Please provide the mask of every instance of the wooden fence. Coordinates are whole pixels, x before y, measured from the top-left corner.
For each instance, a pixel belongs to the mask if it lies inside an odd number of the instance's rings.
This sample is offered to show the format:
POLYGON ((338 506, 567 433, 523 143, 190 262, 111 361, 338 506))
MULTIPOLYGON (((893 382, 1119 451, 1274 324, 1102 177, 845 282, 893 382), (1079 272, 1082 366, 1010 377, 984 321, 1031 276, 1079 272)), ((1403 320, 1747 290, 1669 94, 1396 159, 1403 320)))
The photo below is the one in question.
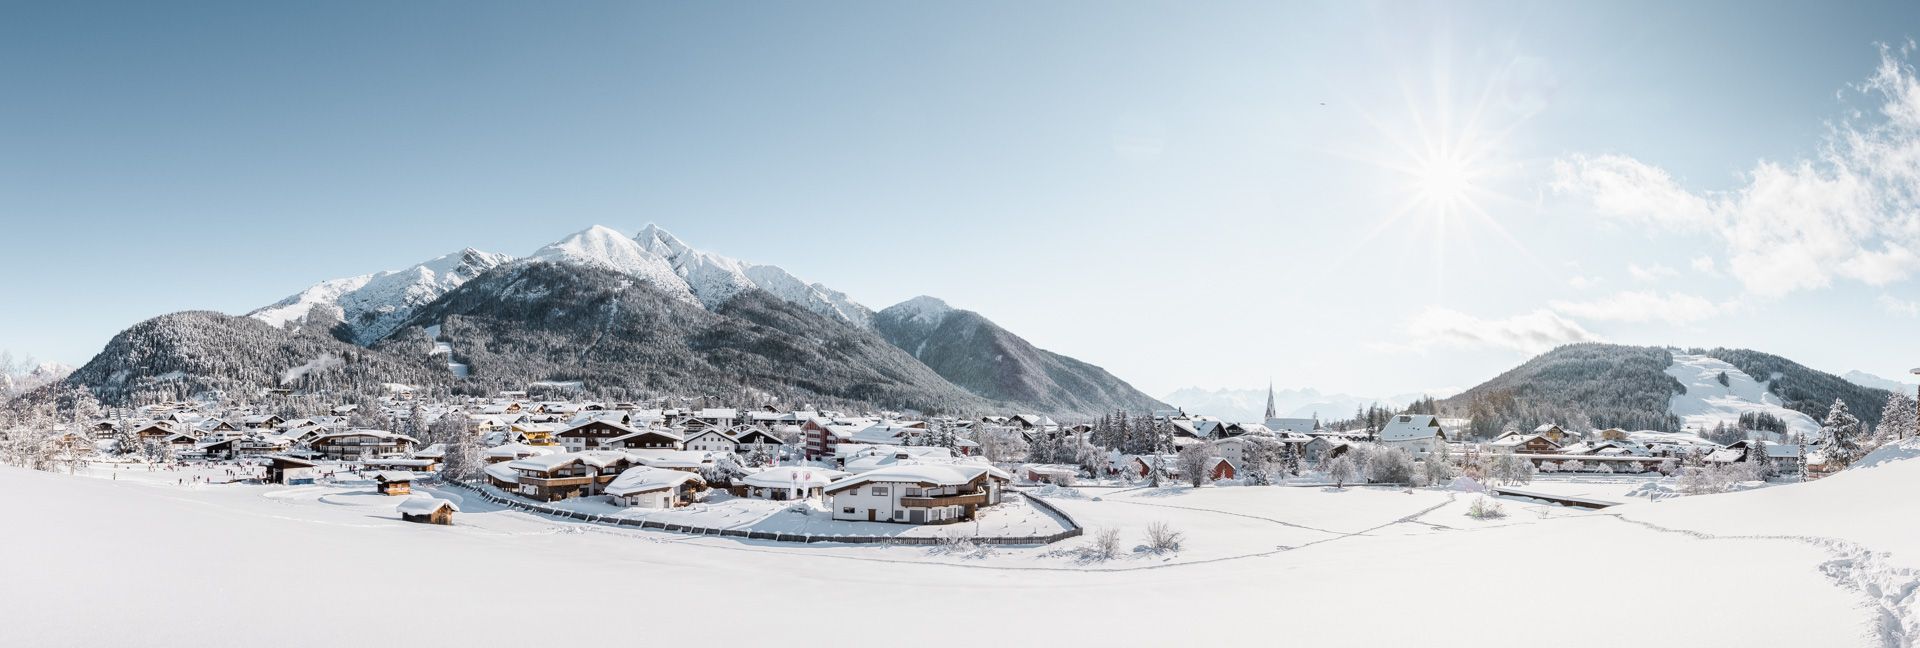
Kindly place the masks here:
POLYGON ((718 529, 629 518, 614 517, 566 510, 502 494, 489 486, 449 479, 442 483, 458 486, 475 493, 490 502, 526 511, 587 522, 687 534, 799 543, 889 544, 893 545, 930 546, 963 540, 986 545, 1043 545, 1082 535, 1084 530, 1072 517, 1040 498, 1024 493, 1019 493, 1037 507, 1063 520, 1068 527, 1061 532, 1045 536, 1011 537, 955 537, 947 536, 925 537, 876 536, 829 534, 822 535, 779 533, 738 529, 718 529))

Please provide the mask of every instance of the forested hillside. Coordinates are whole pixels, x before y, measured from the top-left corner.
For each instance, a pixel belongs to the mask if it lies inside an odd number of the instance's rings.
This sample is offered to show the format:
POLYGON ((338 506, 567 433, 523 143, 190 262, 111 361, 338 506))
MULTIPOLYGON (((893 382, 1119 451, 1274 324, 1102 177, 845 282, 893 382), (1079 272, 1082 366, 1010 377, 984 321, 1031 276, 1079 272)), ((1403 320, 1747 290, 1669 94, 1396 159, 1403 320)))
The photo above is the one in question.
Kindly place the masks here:
POLYGON ((1506 429, 1527 430, 1546 422, 1585 429, 1614 427, 1674 431, 1680 421, 1669 412, 1669 398, 1685 390, 1679 382, 1665 373, 1673 358, 1665 348, 1585 343, 1560 347, 1530 360, 1482 384, 1438 403, 1441 413, 1473 418, 1473 434, 1488 437, 1506 429))
POLYGON ((1886 390, 1862 386, 1830 373, 1814 370, 1779 356, 1746 349, 1715 348, 1702 353, 1733 365, 1757 380, 1767 381, 1769 391, 1782 399, 1785 407, 1805 413, 1816 421, 1823 421, 1836 398, 1845 401, 1853 414, 1863 422, 1877 427, 1882 410, 1892 393, 1886 390))

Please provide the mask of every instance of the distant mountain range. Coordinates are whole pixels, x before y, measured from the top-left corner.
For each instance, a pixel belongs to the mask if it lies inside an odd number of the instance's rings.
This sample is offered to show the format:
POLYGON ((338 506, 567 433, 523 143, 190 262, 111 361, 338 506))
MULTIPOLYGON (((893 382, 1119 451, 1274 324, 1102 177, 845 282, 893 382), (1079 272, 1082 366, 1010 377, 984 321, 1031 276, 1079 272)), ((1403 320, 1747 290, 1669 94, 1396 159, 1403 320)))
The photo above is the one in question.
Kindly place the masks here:
MULTIPOLYGON (((1278 389, 1273 391, 1277 413, 1284 418, 1307 418, 1318 416, 1324 421, 1351 417, 1356 410, 1375 405, 1398 409, 1424 396, 1443 397, 1451 394, 1447 392, 1428 394, 1404 394, 1382 397, 1366 397, 1339 393, 1327 394, 1312 388, 1278 389)), ((1208 389, 1197 387, 1187 387, 1165 395, 1160 399, 1191 414, 1214 416, 1228 421, 1251 422, 1263 420, 1268 389, 1208 389)))
POLYGON ((0 396, 26 392, 64 379, 74 371, 74 367, 52 362, 35 363, 31 368, 22 367, 21 371, 11 371, 12 367, 0 366, 0 396))
POLYGON ((467 249, 402 269, 326 281, 247 314, 272 334, 202 313, 162 317, 130 328, 68 382, 95 387, 106 398, 126 398, 147 390, 169 395, 195 386, 224 389, 306 386, 343 367, 357 367, 351 380, 329 386, 373 389, 366 381, 420 384, 473 393, 558 381, 635 395, 700 395, 835 402, 927 411, 1022 410, 1071 417, 1157 408, 1161 404, 1096 366, 1040 349, 983 317, 922 296, 877 314, 839 291, 801 279, 776 266, 751 264, 694 248, 652 224, 633 237, 596 225, 546 245, 524 258, 467 249), (184 332, 186 322, 206 327, 205 335, 184 332))
POLYGON ((1916 390, 1916 384, 1903 382, 1882 377, 1859 370, 1853 370, 1841 375, 1842 378, 1857 385, 1872 388, 1902 393, 1913 394, 1916 390))

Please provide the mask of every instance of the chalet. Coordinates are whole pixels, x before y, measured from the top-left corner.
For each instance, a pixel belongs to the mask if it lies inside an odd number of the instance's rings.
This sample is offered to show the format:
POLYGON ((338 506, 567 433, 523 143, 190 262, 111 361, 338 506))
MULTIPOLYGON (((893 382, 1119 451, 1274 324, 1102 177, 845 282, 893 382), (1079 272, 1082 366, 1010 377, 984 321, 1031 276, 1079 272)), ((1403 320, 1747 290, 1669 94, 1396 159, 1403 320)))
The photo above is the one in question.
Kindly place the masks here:
POLYGON ((1208 471, 1210 480, 1230 480, 1236 478, 1238 470, 1233 463, 1222 457, 1214 457, 1210 459, 1211 466, 1208 471))
POLYGON ((1281 434, 1250 434, 1231 437, 1215 442, 1215 448, 1219 455, 1237 466, 1242 466, 1249 453, 1249 449, 1257 444, 1270 444, 1274 447, 1267 448, 1275 459, 1283 460, 1290 456, 1296 456, 1304 453, 1304 446, 1313 439, 1305 435, 1285 433, 1281 434))
POLYGON ((243 420, 244 427, 253 428, 275 428, 279 426, 284 422, 283 418, 277 415, 269 414, 252 415, 246 416, 243 420))
POLYGON ((306 443, 312 451, 326 458, 336 460, 352 460, 364 458, 403 458, 412 452, 418 441, 412 437, 386 431, 365 429, 356 429, 317 434, 306 443))
POLYGON ((1524 434, 1510 431, 1493 440, 1489 445, 1490 449, 1497 452, 1510 452, 1524 454, 1556 454, 1562 452, 1560 445, 1545 435, 1537 433, 1524 434))
POLYGON ((1392 418, 1379 432, 1379 442, 1386 447, 1404 449, 1416 459, 1425 455, 1447 441, 1447 435, 1436 416, 1425 414, 1401 414, 1392 418))
POLYGON ((766 446, 773 449, 783 448, 786 444, 781 438, 757 426, 737 426, 731 432, 737 447, 737 451, 744 453, 747 449, 756 446, 766 446))
POLYGON ((628 437, 641 433, 613 417, 590 419, 567 428, 555 435, 560 445, 569 452, 578 452, 610 446, 609 442, 617 438, 628 437))
POLYGON ((686 421, 686 426, 689 430, 707 428, 718 428, 722 429, 731 428, 742 420, 739 410, 731 408, 706 408, 694 412, 686 421))
POLYGON ((1071 485, 1080 473, 1080 469, 1076 466, 1056 464, 1027 464, 1020 467, 1015 474, 1023 481, 1035 484, 1050 484, 1071 485))
POLYGON ((510 443, 486 449, 483 453, 483 459, 487 464, 501 463, 534 456, 553 454, 558 450, 550 446, 538 446, 516 443, 510 443))
POLYGON ((1318 428, 1318 421, 1313 418, 1269 418, 1264 423, 1265 427, 1277 433, 1283 433, 1288 432, 1305 435, 1314 433, 1318 428))
POLYGON ((684 442, 679 433, 672 430, 649 428, 613 438, 606 441, 603 447, 614 449, 643 450, 680 450, 684 442))
POLYGON ((1544 436, 1555 444, 1564 445, 1575 439, 1575 435, 1554 424, 1543 424, 1535 428, 1533 434, 1544 436))
POLYGON ((656 449, 636 449, 624 451, 634 463, 656 468, 699 473, 714 466, 716 460, 711 453, 688 450, 656 449))
POLYGON ((314 461, 281 455, 271 455, 266 458, 265 480, 269 483, 274 483, 291 485, 312 483, 319 473, 314 461))
POLYGON ((822 489, 836 520, 884 521, 915 524, 941 524, 973 519, 979 508, 1000 504, 1004 484, 1012 480, 1009 475, 989 466, 976 464, 899 466, 858 475, 835 481, 822 489))
POLYGON ((512 468, 509 462, 487 463, 482 469, 482 474, 486 477, 487 483, 504 491, 513 492, 519 492, 519 472, 512 468))
POLYGON ((130 434, 136 439, 142 443, 151 441, 156 442, 162 442, 176 435, 175 426, 171 421, 154 421, 134 427, 130 434))
POLYGON ((817 468, 785 466, 771 468, 749 475, 741 480, 742 496, 779 501, 806 499, 820 496, 825 486, 834 481, 848 476, 845 472, 817 468))
POLYGON ((657 508, 673 508, 693 503, 701 492, 707 489, 704 479, 696 473, 643 466, 635 466, 625 470, 609 483, 605 491, 614 503, 630 507, 657 508))
POLYGON ((516 472, 516 492, 522 496, 549 501, 599 494, 617 475, 633 465, 632 458, 623 452, 603 451, 584 451, 535 456, 509 462, 504 465, 516 472))
POLYGON ((458 506, 451 501, 427 496, 415 496, 403 501, 395 508, 403 520, 409 522, 442 525, 451 525, 453 513, 459 512, 458 506))
POLYGON ((707 428, 689 433, 683 442, 685 449, 691 451, 716 452, 722 452, 730 454, 736 454, 738 450, 738 442, 728 431, 716 428, 707 428))
POLYGON ((1138 455, 1131 457, 1128 463, 1132 472, 1136 475, 1143 478, 1151 475, 1156 463, 1163 475, 1171 477, 1178 474, 1178 456, 1171 454, 1162 454, 1160 455, 1138 455))
POLYGON ((916 422, 880 421, 859 430, 852 435, 851 440, 856 443, 887 445, 916 445, 928 432, 926 422, 916 422))
POLYGON ((375 483, 377 492, 384 495, 407 495, 411 493, 411 483, 414 477, 411 472, 399 471, 380 471, 372 474, 372 478, 375 483))

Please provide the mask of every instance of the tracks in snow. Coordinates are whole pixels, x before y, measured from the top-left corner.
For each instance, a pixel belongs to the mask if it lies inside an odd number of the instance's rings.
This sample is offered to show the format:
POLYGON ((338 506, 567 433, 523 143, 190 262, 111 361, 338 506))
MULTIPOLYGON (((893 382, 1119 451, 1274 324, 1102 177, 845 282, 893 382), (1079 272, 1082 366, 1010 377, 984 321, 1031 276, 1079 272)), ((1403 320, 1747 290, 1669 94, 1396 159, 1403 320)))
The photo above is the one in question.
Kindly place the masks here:
POLYGON ((1820 569, 1836 586, 1856 592, 1868 600, 1876 613, 1873 625, 1881 648, 1914 648, 1920 639, 1920 613, 1915 610, 1916 592, 1920 592, 1920 570, 1888 565, 1883 555, 1851 541, 1813 536, 1791 535, 1721 535, 1686 529, 1674 528, 1628 518, 1618 512, 1601 515, 1658 532, 1679 534, 1703 540, 1774 540, 1799 542, 1812 545, 1835 557, 1820 565, 1820 569))

